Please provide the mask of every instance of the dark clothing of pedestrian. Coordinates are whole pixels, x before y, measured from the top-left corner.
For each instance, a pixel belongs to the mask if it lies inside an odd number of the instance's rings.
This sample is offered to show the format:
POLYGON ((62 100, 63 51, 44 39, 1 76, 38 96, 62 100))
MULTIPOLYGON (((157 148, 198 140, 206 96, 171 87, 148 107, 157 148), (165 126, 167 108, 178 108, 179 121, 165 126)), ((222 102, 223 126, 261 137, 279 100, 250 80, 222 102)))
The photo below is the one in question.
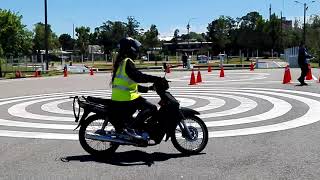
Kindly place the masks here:
POLYGON ((188 57, 185 53, 183 56, 182 54, 182 58, 183 68, 186 68, 187 66, 188 57))
POLYGON ((301 86, 306 85, 308 84, 304 82, 306 76, 309 70, 308 65, 307 58, 311 58, 313 56, 311 56, 306 52, 306 48, 304 46, 300 46, 299 48, 298 57, 298 63, 301 70, 301 74, 299 78, 298 77, 298 81, 299 81, 301 86))

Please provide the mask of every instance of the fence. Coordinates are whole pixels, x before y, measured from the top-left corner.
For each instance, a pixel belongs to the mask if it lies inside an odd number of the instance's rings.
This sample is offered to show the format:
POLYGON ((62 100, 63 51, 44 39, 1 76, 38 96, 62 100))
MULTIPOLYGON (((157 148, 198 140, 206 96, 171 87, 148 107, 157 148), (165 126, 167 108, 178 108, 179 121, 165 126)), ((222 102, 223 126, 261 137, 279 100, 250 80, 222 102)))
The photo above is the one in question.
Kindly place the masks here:
MULTIPOLYGON (((36 71, 34 70, 44 71, 46 68, 46 64, 44 61, 44 54, 42 54, 38 56, 37 55, 25 56, 15 57, 3 58, 0 57, 1 60, 2 58, 1 64, 1 69, 3 73, 10 72, 14 72, 18 70, 23 71, 36 71)), ((82 55, 64 54, 58 55, 54 55, 50 54, 49 53, 48 58, 50 62, 49 67, 50 69, 54 69, 58 66, 60 67, 70 63, 71 62, 84 64, 85 63, 94 63, 94 61, 99 61, 112 62, 113 56, 102 54, 90 54, 86 56, 82 55)))
POLYGON ((33 72, 36 70, 40 70, 40 71, 45 69, 45 63, 43 63, 43 57, 41 57, 41 61, 39 62, 37 61, 37 57, 35 56, 22 56, 24 57, 20 57, 0 58, 0 64, 1 68, 0 69, 2 74, 3 72, 4 76, 6 73, 15 73, 16 71, 29 72, 33 72))
POLYGON ((298 62, 298 55, 299 47, 294 47, 290 48, 284 50, 284 55, 285 59, 288 63, 290 67, 295 68, 299 67, 298 62))

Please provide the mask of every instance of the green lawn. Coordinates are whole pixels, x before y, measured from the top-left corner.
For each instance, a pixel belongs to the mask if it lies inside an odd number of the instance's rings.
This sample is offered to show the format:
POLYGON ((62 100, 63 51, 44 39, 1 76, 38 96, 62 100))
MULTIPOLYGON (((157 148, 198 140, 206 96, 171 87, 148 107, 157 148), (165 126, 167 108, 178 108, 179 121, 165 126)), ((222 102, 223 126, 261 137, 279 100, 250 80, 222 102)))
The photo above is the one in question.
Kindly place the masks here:
MULTIPOLYGON (((85 65, 89 67, 105 69, 110 69, 112 68, 112 64, 111 62, 101 61, 94 61, 94 63, 90 62, 84 62, 84 66, 85 65)), ((162 66, 162 62, 165 62, 163 61, 156 61, 158 62, 152 61, 145 61, 137 60, 135 61, 136 67, 145 67, 158 65, 156 66, 162 66)), ((249 64, 252 62, 242 60, 242 62, 241 63, 240 58, 231 58, 233 59, 224 60, 224 63, 227 64, 249 64)), ((166 62, 169 64, 174 65, 180 65, 182 64, 181 60, 177 61, 175 56, 170 56, 169 59, 170 60, 166 62)), ((218 64, 221 63, 217 60, 210 60, 209 63, 210 65, 214 64, 218 64)), ((195 60, 194 60, 190 63, 193 64, 197 64, 199 63, 195 60)), ((83 64, 81 63, 72 63, 75 64, 83 64)), ((201 64, 204 65, 206 64, 201 64)))
POLYGON ((311 67, 314 68, 319 68, 319 63, 310 63, 311 67))
MULTIPOLYGON (((15 72, 19 70, 22 71, 24 77, 32 77, 34 74, 34 68, 30 67, 20 66, 15 66, 7 65, 2 63, 2 71, 4 76, 5 74, 5 78, 15 78, 15 72)), ((87 61, 89 62, 84 62, 84 64, 90 67, 102 69, 112 69, 112 64, 111 62, 101 61, 94 61, 93 65, 91 61, 87 61)), ((136 60, 135 63, 138 68, 144 67, 155 66, 156 63, 157 65, 158 66, 162 66, 162 61, 159 61, 155 63, 154 61, 144 61, 136 60)), ((247 65, 251 63, 251 61, 246 61, 243 59, 241 63, 240 58, 233 58, 224 61, 224 64, 243 64, 247 65)), ((44 77, 49 76, 63 76, 63 73, 60 71, 52 70, 47 73, 43 73, 40 75, 44 77)), ((175 56, 171 56, 167 62, 169 64, 174 65, 172 66, 180 65, 183 63, 180 61, 176 61, 175 56)), ((220 62, 219 60, 210 60, 208 65, 214 66, 218 66, 220 62)), ((190 64, 197 65, 202 65, 206 66, 208 64, 202 64, 196 62, 198 61, 193 60, 190 64)), ((319 68, 319 63, 311 63, 311 67, 314 68, 319 68)), ((73 65, 79 64, 83 64, 74 62, 73 65)))

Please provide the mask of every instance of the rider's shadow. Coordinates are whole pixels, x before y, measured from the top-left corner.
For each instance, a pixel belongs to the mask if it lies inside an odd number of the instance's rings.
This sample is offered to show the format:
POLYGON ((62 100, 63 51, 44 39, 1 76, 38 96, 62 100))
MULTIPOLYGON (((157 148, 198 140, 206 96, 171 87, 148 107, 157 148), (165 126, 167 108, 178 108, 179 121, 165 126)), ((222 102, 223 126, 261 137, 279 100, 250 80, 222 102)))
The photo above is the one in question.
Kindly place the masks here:
POLYGON ((75 161, 84 162, 95 161, 93 162, 105 163, 113 165, 122 166, 144 165, 150 166, 154 164, 155 162, 164 161, 174 158, 189 157, 189 155, 184 155, 180 153, 176 154, 169 154, 157 152, 151 153, 149 153, 137 150, 132 150, 134 151, 130 151, 115 153, 110 157, 106 158, 101 157, 97 157, 89 155, 69 156, 61 158, 60 159, 61 161, 66 162, 75 161))

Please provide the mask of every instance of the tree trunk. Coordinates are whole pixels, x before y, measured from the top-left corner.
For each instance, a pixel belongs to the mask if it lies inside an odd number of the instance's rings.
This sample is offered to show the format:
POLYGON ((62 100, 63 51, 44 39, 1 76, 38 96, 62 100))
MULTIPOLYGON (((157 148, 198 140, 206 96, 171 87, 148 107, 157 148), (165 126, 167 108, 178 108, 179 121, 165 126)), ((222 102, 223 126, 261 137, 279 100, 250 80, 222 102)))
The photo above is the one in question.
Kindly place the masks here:
POLYGON ((0 58, 0 79, 2 76, 2 60, 0 58))

